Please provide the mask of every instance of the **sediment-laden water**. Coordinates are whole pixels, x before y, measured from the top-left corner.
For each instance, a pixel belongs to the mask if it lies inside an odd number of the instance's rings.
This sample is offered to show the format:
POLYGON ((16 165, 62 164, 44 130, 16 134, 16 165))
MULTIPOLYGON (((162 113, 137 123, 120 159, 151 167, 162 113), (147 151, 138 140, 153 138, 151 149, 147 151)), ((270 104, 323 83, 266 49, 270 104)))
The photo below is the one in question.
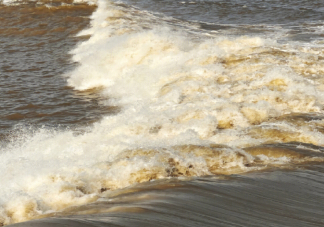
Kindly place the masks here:
POLYGON ((92 2, 52 1, 2 1, 0 8, 0 107, 0 226, 22 222, 19 226, 239 226, 322 226, 324 139, 324 51, 324 4, 320 1, 189 1, 113 1, 101 0, 92 2))

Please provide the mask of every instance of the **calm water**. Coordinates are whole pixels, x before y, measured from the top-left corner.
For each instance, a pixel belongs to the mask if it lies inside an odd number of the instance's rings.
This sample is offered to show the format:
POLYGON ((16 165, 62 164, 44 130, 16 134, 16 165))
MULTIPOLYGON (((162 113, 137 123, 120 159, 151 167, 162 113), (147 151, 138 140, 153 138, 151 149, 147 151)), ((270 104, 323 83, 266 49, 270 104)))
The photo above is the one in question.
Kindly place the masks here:
POLYGON ((95 8, 86 4, 61 6, 61 2, 51 3, 51 8, 35 2, 28 2, 12 6, 1 6, 1 31, 0 35, 1 63, 1 96, 0 125, 1 133, 5 134, 12 130, 14 125, 21 124, 55 126, 72 126, 76 123, 85 124, 98 119, 101 113, 106 112, 107 108, 99 106, 100 98, 94 91, 78 92, 67 86, 66 81, 62 76, 64 72, 72 69, 76 65, 71 62, 69 52, 77 43, 87 39, 87 37, 75 37, 77 32, 89 25, 89 17, 95 8))
POLYGON ((244 1, 210 1, 140 0, 110 1, 100 0, 87 2, 75 1, 0 1, 0 153, 0 225, 37 226, 323 226, 323 218, 324 104, 324 3, 320 1, 278 1, 274 0, 244 1))

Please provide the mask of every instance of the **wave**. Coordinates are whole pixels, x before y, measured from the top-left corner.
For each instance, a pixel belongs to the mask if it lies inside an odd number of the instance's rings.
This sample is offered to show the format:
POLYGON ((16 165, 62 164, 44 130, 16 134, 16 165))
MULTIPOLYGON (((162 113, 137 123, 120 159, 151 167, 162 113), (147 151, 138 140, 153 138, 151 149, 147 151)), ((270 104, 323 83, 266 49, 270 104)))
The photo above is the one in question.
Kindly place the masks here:
POLYGON ((123 188, 137 183, 166 178, 239 173, 262 170, 271 166, 286 168, 296 164, 313 161, 323 161, 323 116, 324 89, 321 75, 323 71, 323 51, 320 45, 301 45, 297 42, 283 44, 262 36, 240 36, 221 34, 213 34, 200 28, 195 24, 140 10, 122 3, 98 1, 98 8, 92 16, 91 27, 78 35, 91 35, 90 39, 78 45, 73 51, 73 60, 80 64, 76 69, 66 74, 68 84, 78 90, 96 89, 107 100, 102 104, 121 107, 119 114, 106 116, 79 135, 71 130, 52 130, 44 128, 18 133, 10 143, 0 148, 0 180, 4 186, 0 189, 0 223, 9 224, 32 219, 51 212, 96 201, 107 191, 123 188))

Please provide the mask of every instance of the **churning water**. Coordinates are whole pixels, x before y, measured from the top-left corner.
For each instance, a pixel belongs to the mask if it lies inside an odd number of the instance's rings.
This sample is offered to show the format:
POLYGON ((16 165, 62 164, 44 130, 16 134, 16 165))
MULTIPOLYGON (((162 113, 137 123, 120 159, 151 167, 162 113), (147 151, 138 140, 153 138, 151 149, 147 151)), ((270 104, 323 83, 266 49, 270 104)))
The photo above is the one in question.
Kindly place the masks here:
POLYGON ((18 1, 2 0, 0 7, 0 183, 0 226, 36 219, 16 226, 323 226, 324 178, 324 3, 320 1, 259 0, 255 1, 239 0, 223 1, 219 0, 183 1, 174 0, 76 1, 18 1))

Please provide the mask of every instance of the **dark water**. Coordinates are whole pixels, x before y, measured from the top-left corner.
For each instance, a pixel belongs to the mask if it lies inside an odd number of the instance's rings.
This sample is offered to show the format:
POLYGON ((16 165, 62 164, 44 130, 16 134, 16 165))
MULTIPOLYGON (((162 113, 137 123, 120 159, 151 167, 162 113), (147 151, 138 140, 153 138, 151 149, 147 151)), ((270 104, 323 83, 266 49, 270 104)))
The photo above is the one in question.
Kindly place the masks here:
POLYGON ((102 0, 93 2, 51 1, 0 1, 0 225, 27 226, 323 226, 324 101, 324 17, 324 3, 320 1, 278 1, 274 0, 242 1, 184 1, 154 0, 146 1, 128 0, 115 2, 102 0))
POLYGON ((322 203, 324 199, 323 194, 323 165, 313 167, 317 170, 277 171, 245 175, 219 176, 194 179, 161 181, 143 184, 109 194, 109 200, 97 202, 84 206, 68 209, 66 218, 58 214, 51 218, 33 221, 12 226, 324 226, 322 203))
POLYGON ((278 25, 293 24, 298 25, 309 22, 321 21, 324 19, 323 14, 324 10, 322 1, 318 0, 312 1, 302 0, 298 1, 290 0, 258 0, 254 1, 240 0, 231 1, 215 0, 201 0, 193 1, 183 0, 185 1, 178 0, 174 1, 170 0, 163 0, 161 1, 155 0, 147 2, 129 0, 128 3, 142 8, 143 9, 164 14, 184 20, 215 23, 218 24, 231 24, 235 25, 242 24, 249 24, 253 25, 260 24, 269 24, 278 25))

